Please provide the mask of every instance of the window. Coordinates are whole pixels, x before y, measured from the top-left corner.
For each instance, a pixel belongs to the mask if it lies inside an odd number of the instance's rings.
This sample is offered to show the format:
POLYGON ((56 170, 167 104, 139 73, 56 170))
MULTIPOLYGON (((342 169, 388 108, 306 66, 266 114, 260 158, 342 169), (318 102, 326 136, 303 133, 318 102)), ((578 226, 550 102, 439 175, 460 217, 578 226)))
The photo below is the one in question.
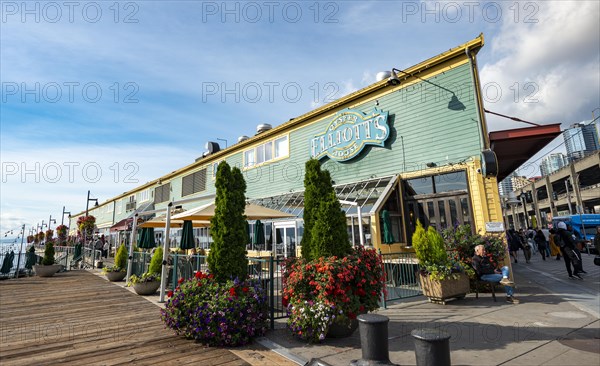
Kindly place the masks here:
POLYGON ((212 169, 212 178, 215 179, 216 179, 216 175, 218 170, 218 165, 219 167, 220 162, 215 162, 214 164, 213 162, 212 169))
POLYGON ((150 198, 150 193, 149 189, 147 189, 143 191, 137 193, 138 198, 137 201, 140 202, 144 202, 149 200, 150 198))
POLYGON ((283 137, 275 140, 275 158, 279 158, 283 157, 288 156, 288 138, 289 137, 285 136, 283 137))
POLYGON ((163 202, 168 201, 170 196, 170 183, 167 183, 162 185, 155 188, 154 193, 154 202, 155 204, 163 202))
POLYGON ((255 165, 255 151, 253 150, 249 150, 244 153, 244 167, 251 167, 255 165))
POLYGON ((284 136, 257 146, 250 150, 244 151, 244 168, 249 168, 258 164, 262 164, 276 159, 285 157, 289 155, 288 136, 284 136))
POLYGON ((119 199, 116 203, 116 208, 117 212, 115 213, 120 214, 122 213, 122 201, 120 200, 119 199))
POLYGON ((183 177, 182 184, 182 196, 186 196, 206 190, 206 168, 199 171, 183 177))

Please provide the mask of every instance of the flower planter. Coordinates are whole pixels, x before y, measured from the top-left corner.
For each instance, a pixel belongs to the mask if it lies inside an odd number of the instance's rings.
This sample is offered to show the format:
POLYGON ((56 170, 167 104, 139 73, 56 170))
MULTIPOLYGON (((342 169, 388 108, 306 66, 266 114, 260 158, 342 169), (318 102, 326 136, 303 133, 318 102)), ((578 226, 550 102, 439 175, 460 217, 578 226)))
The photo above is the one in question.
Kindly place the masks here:
POLYGON ((40 277, 51 277, 60 270, 61 266, 62 265, 55 264, 53 265, 34 265, 33 268, 35 274, 40 277))
POLYGON ((351 336, 355 332, 358 327, 359 323, 358 324, 358 319, 350 319, 344 317, 343 320, 338 321, 334 321, 330 326, 326 336, 328 338, 345 338, 351 336))
POLYGON ((157 291, 160 286, 160 282, 158 281, 153 281, 151 282, 147 282, 134 284, 133 287, 135 292, 140 295, 153 295, 157 291))
POLYGON ((429 302, 439 302, 445 305, 447 300, 452 299, 459 299, 464 298, 470 289, 470 284, 469 277, 463 273, 458 273, 459 279, 432 280, 428 275, 419 274, 423 295, 429 298, 429 302))
POLYGON ((112 272, 106 272, 105 275, 107 279, 111 282, 116 282, 121 281, 125 278, 126 274, 126 272, 124 271, 114 271, 112 272))

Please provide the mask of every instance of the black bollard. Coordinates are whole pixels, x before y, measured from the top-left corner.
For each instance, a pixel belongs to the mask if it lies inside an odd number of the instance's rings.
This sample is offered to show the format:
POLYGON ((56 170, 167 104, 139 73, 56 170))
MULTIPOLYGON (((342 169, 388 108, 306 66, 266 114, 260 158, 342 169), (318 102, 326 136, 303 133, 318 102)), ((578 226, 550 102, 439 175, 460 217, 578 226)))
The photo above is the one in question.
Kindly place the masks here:
POLYGON ((450 335, 446 332, 439 329, 423 328, 413 330, 411 333, 414 339, 416 360, 416 366, 451 366, 449 342, 450 335))
POLYGON ((362 359, 358 360, 353 360, 349 365, 356 366, 387 365, 395 365, 389 362, 388 337, 388 329, 389 317, 376 314, 362 314, 358 316, 362 355, 362 359))

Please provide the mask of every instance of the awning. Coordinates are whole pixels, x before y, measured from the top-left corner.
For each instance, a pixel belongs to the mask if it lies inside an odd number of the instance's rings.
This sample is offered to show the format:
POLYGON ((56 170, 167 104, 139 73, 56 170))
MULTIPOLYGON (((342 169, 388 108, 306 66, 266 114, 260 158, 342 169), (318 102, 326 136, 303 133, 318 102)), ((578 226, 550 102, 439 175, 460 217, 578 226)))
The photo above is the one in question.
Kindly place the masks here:
POLYGON ((130 230, 130 227, 133 221, 133 217, 131 217, 123 219, 115 224, 116 225, 111 226, 110 230, 111 232, 122 231, 130 230))
MULTIPOLYGON (((244 215, 245 214, 248 220, 281 218, 286 218, 293 217, 294 215, 255 204, 251 203, 246 203, 244 215)), ((173 220, 192 220, 196 221, 201 220, 210 220, 214 215, 216 206, 214 202, 180 213, 173 216, 173 220)))
POLYGON ((507 130, 497 131, 489 133, 491 148, 496 154, 498 161, 498 174, 497 178, 500 182, 542 149, 549 143, 561 134, 560 123, 555 124, 507 130))
POLYGON ((154 202, 150 201, 143 204, 138 208, 132 212, 125 218, 121 220, 109 228, 111 232, 132 230, 131 228, 133 221, 133 217, 136 213, 140 214, 146 211, 150 211, 154 210, 154 202))

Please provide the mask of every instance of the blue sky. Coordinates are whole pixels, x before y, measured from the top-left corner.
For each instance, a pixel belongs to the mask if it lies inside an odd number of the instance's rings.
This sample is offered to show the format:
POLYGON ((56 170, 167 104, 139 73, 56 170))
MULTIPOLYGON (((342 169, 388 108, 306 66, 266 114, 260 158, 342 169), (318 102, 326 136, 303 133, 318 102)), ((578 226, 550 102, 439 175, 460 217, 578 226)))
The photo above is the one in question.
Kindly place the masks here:
MULTIPOLYGON (((0 78, 2 89, 0 112, 2 176, 0 224, 2 231, 60 216, 63 205, 73 212, 84 210, 87 190, 102 201, 190 163, 204 152, 204 143, 224 138, 230 146, 240 135, 254 135, 257 124, 269 123, 275 126, 374 82, 376 72, 411 66, 484 33, 486 44, 478 56, 486 109, 542 124, 557 123, 570 124, 591 119, 592 111, 600 106, 600 6, 598 2, 548 1, 544 2, 368 1, 283 2, 119 1, 74 2, 2 1, 0 25, 0 78)), ((526 125, 487 115, 490 130, 522 127, 526 125)), ((535 175, 532 168, 523 169, 523 175, 535 175)))

